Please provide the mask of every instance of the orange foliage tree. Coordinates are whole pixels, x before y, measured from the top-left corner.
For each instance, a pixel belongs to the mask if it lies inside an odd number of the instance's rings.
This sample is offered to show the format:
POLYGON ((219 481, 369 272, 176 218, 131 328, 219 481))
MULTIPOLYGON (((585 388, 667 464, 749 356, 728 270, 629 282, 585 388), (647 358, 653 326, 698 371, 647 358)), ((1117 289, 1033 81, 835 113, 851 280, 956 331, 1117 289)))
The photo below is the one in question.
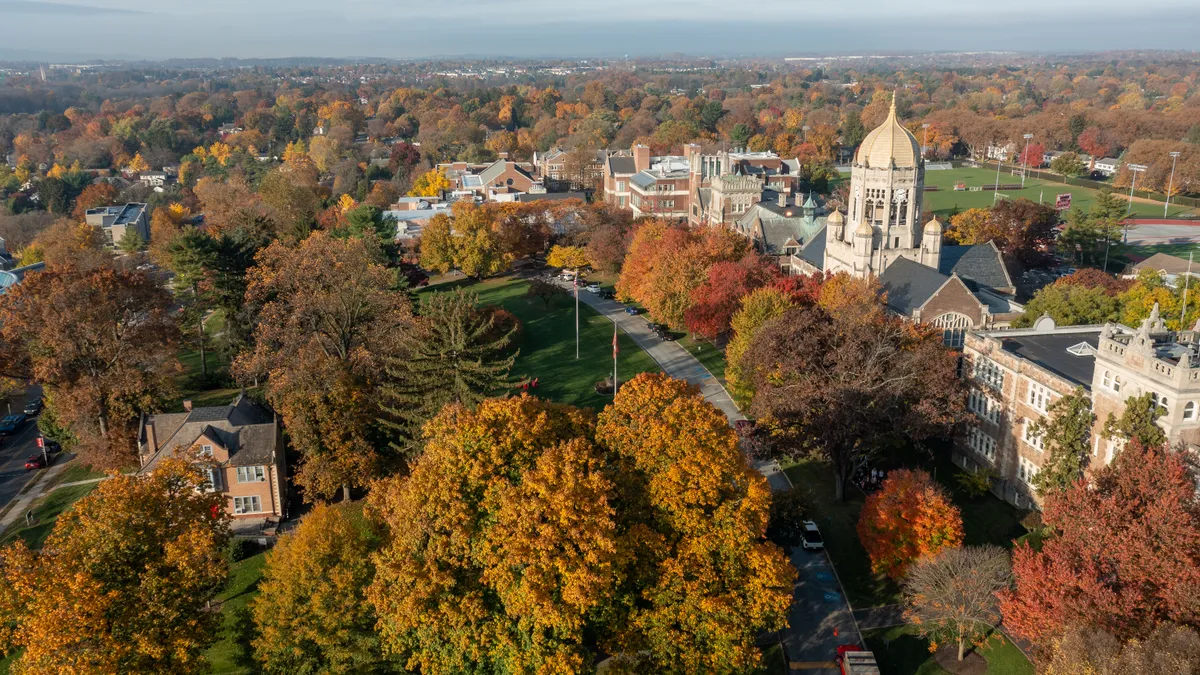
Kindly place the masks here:
POLYGON ((910 564, 923 557, 933 555, 944 549, 960 546, 963 538, 961 515, 957 507, 952 504, 944 488, 933 480, 929 474, 921 470, 900 469, 892 471, 879 490, 868 497, 860 515, 857 527, 859 537, 870 558, 873 571, 897 579, 903 578, 910 564))

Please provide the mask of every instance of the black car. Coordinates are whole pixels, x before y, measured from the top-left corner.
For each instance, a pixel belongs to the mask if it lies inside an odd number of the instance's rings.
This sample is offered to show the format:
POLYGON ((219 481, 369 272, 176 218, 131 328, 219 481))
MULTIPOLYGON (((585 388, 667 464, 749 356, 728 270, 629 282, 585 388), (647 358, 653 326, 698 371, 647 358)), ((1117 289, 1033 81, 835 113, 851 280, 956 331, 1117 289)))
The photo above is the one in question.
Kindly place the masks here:
POLYGON ((675 335, 668 329, 664 327, 655 330, 655 333, 658 338, 665 341, 673 341, 677 339, 675 335))
POLYGON ((27 402, 23 413, 27 416, 35 416, 40 413, 44 406, 43 399, 39 398, 35 400, 27 402))
POLYGON ((599 298, 606 299, 612 299, 616 296, 613 291, 608 289, 601 289, 597 294, 599 298))

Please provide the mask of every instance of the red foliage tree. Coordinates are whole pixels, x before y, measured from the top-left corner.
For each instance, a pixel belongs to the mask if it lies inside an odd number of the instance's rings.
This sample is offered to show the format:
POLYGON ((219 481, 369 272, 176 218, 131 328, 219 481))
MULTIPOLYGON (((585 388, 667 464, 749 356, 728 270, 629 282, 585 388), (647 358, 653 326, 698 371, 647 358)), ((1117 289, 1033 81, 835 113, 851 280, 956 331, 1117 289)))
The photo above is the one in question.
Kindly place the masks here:
POLYGON ((822 285, 832 275, 826 274, 814 273, 806 275, 792 275, 776 277, 769 285, 774 288, 789 295, 797 306, 810 306, 816 304, 820 296, 822 285))
POLYGON ((1095 268, 1082 268, 1071 274, 1061 277, 1055 282, 1055 286, 1081 286, 1087 288, 1096 288, 1104 290, 1109 296, 1115 296, 1129 289, 1134 283, 1134 279, 1122 279, 1095 268))
POLYGON ((1092 126, 1084 130, 1077 139, 1077 143, 1081 150, 1097 159, 1108 157, 1113 152, 1114 146, 1109 134, 1098 127, 1092 126))
POLYGON ((1096 472, 1090 485, 1082 481, 1066 491, 1046 498, 1043 518, 1052 535, 1038 552, 1026 544, 1015 548, 1013 560, 1015 588, 1000 595, 1005 625, 1018 635, 1046 648, 1072 624, 1099 627, 1121 640, 1146 637, 1161 621, 1195 625, 1200 621, 1200 512, 1195 481, 1181 455, 1165 448, 1145 448, 1131 441, 1112 464, 1096 472))
POLYGON ((754 252, 749 252, 739 260, 717 262, 710 268, 707 281, 701 286, 692 291, 691 298, 692 305, 685 312, 685 322, 688 330, 709 338, 714 338, 728 331, 733 314, 739 309, 742 298, 754 290, 766 284, 779 274, 770 261, 754 252))
POLYGON ((1019 160, 1027 166, 1031 168, 1040 167, 1043 163, 1043 157, 1045 153, 1044 144, 1031 142, 1024 146, 1019 160))
POLYGON ((891 472, 879 490, 868 497, 860 516, 857 529, 860 539, 871 560, 873 572, 886 574, 893 579, 902 579, 910 564, 922 557, 932 555, 944 549, 960 546, 963 538, 962 520, 959 510, 951 502, 944 488, 923 471, 902 469, 891 472))

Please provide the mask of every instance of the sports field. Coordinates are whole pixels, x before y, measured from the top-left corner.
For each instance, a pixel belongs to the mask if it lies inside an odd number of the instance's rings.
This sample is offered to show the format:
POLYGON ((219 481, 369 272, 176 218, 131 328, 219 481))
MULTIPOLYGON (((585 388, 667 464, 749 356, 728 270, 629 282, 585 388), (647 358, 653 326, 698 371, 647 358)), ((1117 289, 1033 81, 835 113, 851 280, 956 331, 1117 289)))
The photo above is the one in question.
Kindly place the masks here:
MULTIPOLYGON (((955 209, 964 210, 969 208, 986 207, 993 205, 994 194, 990 191, 954 191, 954 185, 961 181, 969 188, 997 182, 995 170, 962 167, 949 170, 927 170, 925 174, 925 185, 939 187, 939 191, 928 191, 924 193, 925 209, 941 217, 945 217, 955 209)), ((999 194, 1012 198, 1026 198, 1032 201, 1053 204, 1058 194, 1072 193, 1072 205, 1088 210, 1096 191, 1086 188, 1050 182, 1028 177, 1024 189, 1002 190, 999 194)), ((1163 203, 1135 199, 1132 210, 1135 214, 1161 217, 1163 213, 1163 203)), ((1011 175, 1011 169, 1001 169, 999 184, 1020 184, 1020 175, 1011 175)), ((1196 214, 1196 210, 1190 207, 1171 205, 1169 215, 1196 214)), ((1121 190, 1114 190, 1114 194, 1121 196, 1121 190)))

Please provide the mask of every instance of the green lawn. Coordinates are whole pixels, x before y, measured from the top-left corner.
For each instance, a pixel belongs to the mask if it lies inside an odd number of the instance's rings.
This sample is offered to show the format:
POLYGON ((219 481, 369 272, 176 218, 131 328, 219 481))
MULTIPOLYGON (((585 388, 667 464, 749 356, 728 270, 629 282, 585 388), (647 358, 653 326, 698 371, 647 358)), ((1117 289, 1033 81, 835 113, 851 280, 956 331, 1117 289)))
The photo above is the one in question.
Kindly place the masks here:
POLYGON ((239 654, 242 648, 237 644, 242 633, 235 621, 236 613, 247 606, 257 593, 257 588, 265 563, 265 553, 260 553, 231 565, 229 580, 226 587, 216 598, 220 605, 222 624, 221 638, 206 653, 214 674, 240 674, 254 672, 239 663, 239 654))
MULTIPOLYGON (((866 631, 864 637, 868 648, 874 653, 882 675, 944 675, 948 672, 935 663, 926 640, 914 634, 908 625, 866 631)), ((1002 635, 994 634, 979 651, 988 663, 987 675, 1033 675, 1034 669, 1026 657, 1002 635)))
MULTIPOLYGON (((0 546, 20 538, 31 548, 36 549, 41 547, 56 523, 58 516, 79 500, 96 488, 98 482, 89 484, 66 487, 52 491, 45 497, 35 502, 32 510, 36 523, 30 526, 8 531, 0 542, 0 546)), ((19 519, 16 523, 21 524, 23 520, 19 519)))
MULTIPOLYGON (((994 194, 989 191, 954 191, 955 182, 964 181, 969 188, 997 182, 995 169, 973 168, 963 167, 950 170, 928 170, 925 174, 925 185, 940 187, 938 191, 924 193, 925 209, 944 218, 956 207, 960 210, 981 207, 989 207, 993 204, 994 194)), ((1053 204, 1059 193, 1072 193, 1072 204, 1085 210, 1089 209, 1095 193, 1093 189, 1040 180, 1032 177, 1025 180, 1025 189, 1000 191, 1010 198, 1026 198, 1032 201, 1053 204)), ((1163 212, 1162 202, 1141 201, 1135 200, 1132 211, 1136 214, 1161 217, 1163 212)), ((1011 167, 1006 167, 1001 170, 999 183, 1004 184, 1016 184, 1021 182, 1020 176, 1011 176, 1011 167)), ((1186 213, 1194 214, 1195 210, 1190 207, 1172 204, 1169 214, 1173 216, 1186 213)), ((1114 189, 1114 194, 1120 195, 1122 190, 1114 189)))
POLYGON ((716 346, 710 341, 697 337, 686 336, 678 340, 679 344, 696 358, 724 385, 725 381, 725 372, 727 365, 724 351, 716 346))
MULTIPOLYGON (((526 299, 527 282, 510 277, 476 282, 450 283, 422 290, 422 294, 462 286, 478 294, 483 305, 500 305, 517 316, 522 325, 518 342, 520 353, 512 370, 516 378, 539 378, 539 387, 532 393, 550 400, 599 409, 609 400, 595 393, 593 385, 612 373, 612 322, 583 303, 579 303, 580 319, 580 358, 575 358, 575 302, 567 293, 557 297, 548 306, 539 299, 526 299)), ((619 332, 618 376, 624 381, 641 372, 659 372, 659 366, 624 333, 619 332)))
MULTIPOLYGON (((856 487, 848 488, 846 502, 835 502, 832 470, 822 461, 807 459, 785 469, 795 487, 805 491, 809 505, 826 541, 826 546, 852 607, 858 608, 898 603, 901 599, 898 586, 886 577, 872 573, 868 557, 858 538, 856 526, 865 497, 856 487)), ((1020 511, 990 494, 975 500, 968 499, 954 478, 962 471, 948 461, 937 463, 936 478, 947 487, 953 501, 962 513, 965 545, 992 544, 1011 548, 1013 540, 1025 534, 1025 528, 1020 523, 1020 511)))

